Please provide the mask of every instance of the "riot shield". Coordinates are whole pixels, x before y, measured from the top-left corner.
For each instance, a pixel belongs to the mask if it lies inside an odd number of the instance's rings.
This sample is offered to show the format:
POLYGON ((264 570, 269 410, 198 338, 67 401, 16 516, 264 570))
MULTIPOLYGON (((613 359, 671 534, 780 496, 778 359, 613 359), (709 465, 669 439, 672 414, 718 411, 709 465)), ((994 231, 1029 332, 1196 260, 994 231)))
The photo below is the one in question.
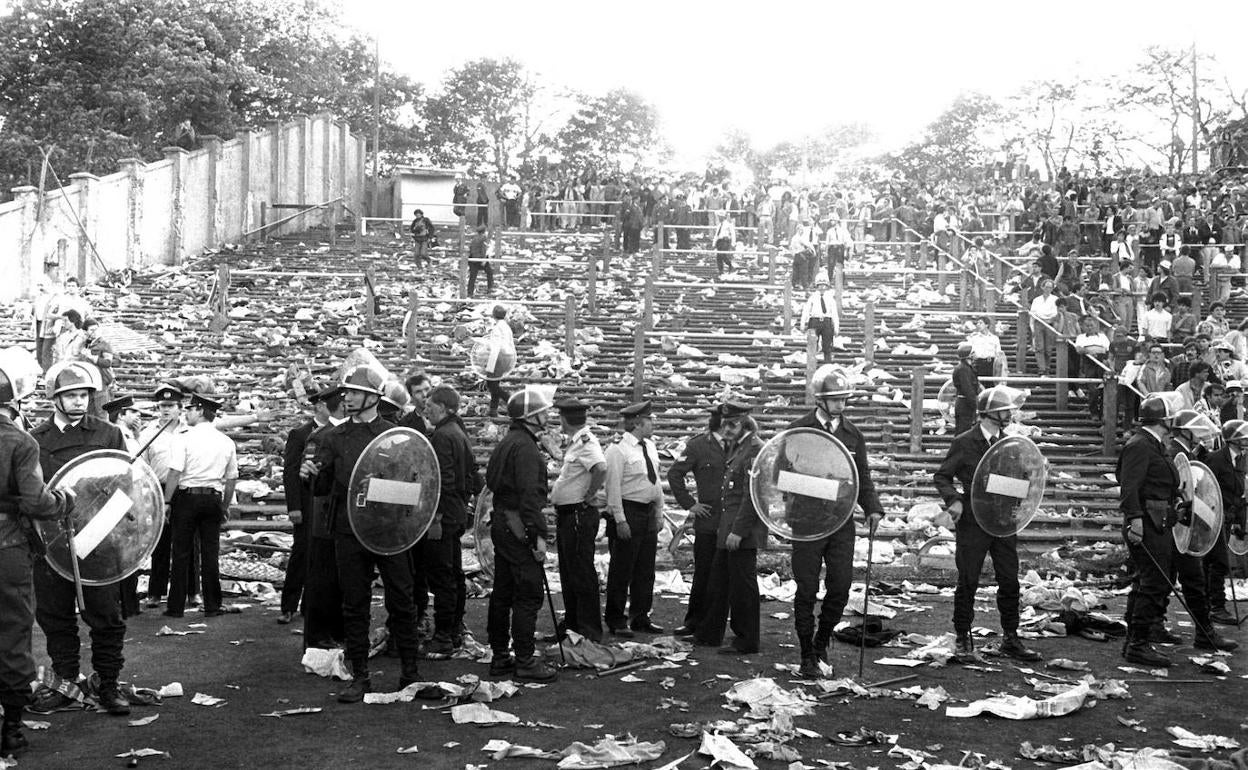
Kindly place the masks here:
POLYGON ((1174 461, 1179 473, 1181 493, 1185 499, 1191 501, 1191 517, 1187 523, 1177 522, 1173 528, 1173 537, 1180 552, 1201 558, 1209 553, 1215 545, 1222 529, 1223 505, 1220 487, 1212 471, 1202 463, 1189 460, 1185 454, 1179 454, 1174 461))
POLYGON ((1027 526, 1039 510, 1046 483, 1047 463, 1037 446, 1028 438, 1021 436, 1002 437, 991 445, 978 464, 972 479, 971 506, 974 519, 986 533, 995 537, 1007 537, 1015 535, 1027 526))
POLYGON ((9 380, 13 388, 15 400, 21 400, 29 397, 36 391, 38 379, 42 374, 42 369, 39 365, 34 355, 24 348, 17 346, 11 346, 0 350, 0 370, 9 380))
POLYGON ((938 391, 937 400, 940 406, 940 411, 946 422, 951 425, 955 423, 955 408, 957 397, 957 392, 952 379, 947 379, 938 391))
POLYGON ((1236 556, 1243 556, 1248 555, 1248 537, 1238 537, 1232 534, 1228 533, 1227 544, 1229 551, 1236 556))
POLYGON ((440 475, 438 462, 431 445, 426 437, 411 428, 393 428, 376 437, 362 452, 353 469, 348 486, 347 514, 353 533, 367 550, 380 555, 394 555, 409 549, 423 536, 432 524, 440 496, 440 475))
POLYGON ((493 507, 493 492, 486 487, 477 496, 473 529, 473 535, 478 563, 483 574, 488 578, 492 580, 494 573, 494 549, 490 532, 493 507))
POLYGON ((767 442, 756 456, 750 472, 750 494, 758 515, 769 529, 778 536, 795 541, 812 541, 831 535, 850 521, 857 499, 859 484, 858 471, 852 456, 842 443, 826 431, 810 428, 795 428, 782 431, 767 442))
POLYGON ((509 346, 491 337, 476 339, 471 347, 469 357, 472 368, 478 375, 486 379, 500 379, 506 376, 514 367, 516 359, 516 353, 514 345, 509 346))
POLYGON ((395 379, 389 371, 377 358, 371 351, 366 348, 361 347, 353 350, 344 360, 343 364, 335 371, 334 383, 340 383, 349 371, 359 366, 365 366, 380 371, 383 375, 383 380, 390 380, 395 379))
MULTIPOLYGON (((68 461, 48 482, 53 489, 72 489, 76 495, 73 516, 73 545, 78 561, 78 572, 83 585, 102 586, 117 582, 133 574, 154 551, 164 523, 164 500, 162 487, 153 470, 142 460, 131 461, 130 455, 120 450, 96 450, 68 461)), ((61 521, 42 520, 35 523, 47 547, 46 558, 53 570, 68 580, 74 580, 74 566, 70 556, 70 543, 61 521)))

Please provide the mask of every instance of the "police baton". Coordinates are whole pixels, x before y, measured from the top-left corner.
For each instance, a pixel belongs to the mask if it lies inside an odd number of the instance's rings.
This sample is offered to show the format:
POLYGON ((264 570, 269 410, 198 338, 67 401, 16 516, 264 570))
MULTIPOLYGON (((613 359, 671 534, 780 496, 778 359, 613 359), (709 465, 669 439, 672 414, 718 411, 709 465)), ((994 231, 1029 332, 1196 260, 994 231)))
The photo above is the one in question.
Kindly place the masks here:
POLYGON ((544 563, 541 570, 543 584, 545 591, 552 620, 552 625, 560 652, 561 659, 564 665, 567 666, 566 656, 563 646, 563 637, 559 634, 558 630, 556 614, 553 604, 553 598, 544 566, 544 563))
POLYGON ((873 548, 876 526, 872 523, 870 514, 867 518, 868 530, 868 548, 864 586, 863 624, 860 635, 860 645, 858 667, 858 676, 860 680, 863 678, 865 658, 866 637, 869 614, 870 585, 873 548))

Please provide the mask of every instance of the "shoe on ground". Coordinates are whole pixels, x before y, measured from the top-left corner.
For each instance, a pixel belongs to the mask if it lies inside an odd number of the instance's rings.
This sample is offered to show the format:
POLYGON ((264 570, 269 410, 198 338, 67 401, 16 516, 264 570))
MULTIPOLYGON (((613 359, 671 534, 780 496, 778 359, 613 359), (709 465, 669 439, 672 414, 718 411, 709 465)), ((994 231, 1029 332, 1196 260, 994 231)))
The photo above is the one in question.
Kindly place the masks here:
POLYGON ((822 671, 819 664, 819 660, 814 654, 803 656, 798 671, 798 675, 805 679, 818 679, 822 677, 822 671))
POLYGON ((751 650, 743 649, 737 646, 735 642, 731 644, 726 644, 718 648, 717 653, 723 655, 730 655, 743 656, 755 654, 758 650, 751 650))
POLYGON ((635 632, 625 627, 620 627, 618 628, 609 628, 609 633, 620 638, 635 638, 635 632))
POLYGON ((22 731, 22 722, 5 720, 0 735, 0 756, 11 757, 16 757, 22 754, 29 748, 29 744, 22 731))
POLYGON ((504 676, 513 674, 516 670, 516 663, 514 658, 510 655, 500 656, 496 655, 490 664, 489 671, 489 676, 504 676))
POLYGON ((155 609, 160 607, 162 603, 162 597, 158 596, 154 596, 152 597, 148 597, 145 603, 146 608, 151 609, 155 609))
POLYGON ((1005 637, 999 648, 1000 654, 1020 661, 1033 662, 1042 660, 1043 656, 1037 651, 1026 647, 1019 637, 1011 634, 1005 637))
POLYGON ((277 619, 278 624, 286 625, 291 623, 294 619, 295 613, 289 612, 282 612, 277 619))
POLYGON ((366 671, 362 675, 354 677, 338 694, 337 699, 339 703, 349 704, 362 702, 365 694, 371 692, 371 682, 366 671))
POLYGON ((450 635, 442 634, 435 634, 432 639, 425 644, 423 650, 425 655, 431 655, 448 656, 454 653, 455 649, 455 644, 450 635))
POLYGON ((116 681, 101 682, 97 695, 99 706, 110 715, 119 716, 128 716, 131 712, 130 703, 120 690, 116 681))
POLYGON ((1150 629, 1148 641, 1154 644, 1165 644, 1176 645, 1183 643, 1183 638, 1169 630, 1164 624, 1158 624, 1150 629))
POLYGON ((205 618, 212 617, 218 617, 223 616, 227 614, 225 610, 221 608, 215 608, 211 609, 206 609, 203 614, 205 618))
POLYGON ((687 637, 695 635, 696 631, 694 627, 684 624, 672 630, 672 635, 678 637, 687 637))
POLYGON ((956 637, 953 657, 954 661, 959 663, 972 662, 976 659, 976 655, 973 642, 969 634, 963 634, 956 637))
POLYGON ((1216 630, 1211 629, 1208 634, 1197 632, 1194 645, 1197 649, 1228 652, 1233 651, 1239 647, 1239 642, 1220 635, 1216 630))
POLYGON ((515 679, 537 682, 547 682, 554 681, 558 676, 558 672, 539 658, 534 656, 525 661, 515 661, 515 679))
POLYGON ((32 713, 39 714, 50 714, 55 712, 82 708, 81 704, 57 690, 41 685, 35 692, 28 710, 32 713))
POLYGON ((632 623, 630 627, 632 631, 653 634, 664 634, 666 630, 662 627, 653 623, 648 618, 643 620, 632 623))
POLYGON ((413 662, 406 662, 402 666, 399 682, 399 689, 403 689, 412 684, 421 680, 419 669, 417 664, 413 662))
POLYGON ((179 618, 179 619, 184 617, 184 613, 175 611, 165 610, 162 614, 163 616, 173 618, 179 618))
POLYGON ((1137 641, 1128 644, 1124 650, 1123 655, 1124 659, 1130 662, 1149 667, 1169 667, 1172 663, 1171 659, 1154 648, 1151 642, 1137 641))
POLYGON ((1210 612, 1210 619, 1213 623, 1230 626, 1237 626, 1239 625, 1235 617, 1223 607, 1210 612))

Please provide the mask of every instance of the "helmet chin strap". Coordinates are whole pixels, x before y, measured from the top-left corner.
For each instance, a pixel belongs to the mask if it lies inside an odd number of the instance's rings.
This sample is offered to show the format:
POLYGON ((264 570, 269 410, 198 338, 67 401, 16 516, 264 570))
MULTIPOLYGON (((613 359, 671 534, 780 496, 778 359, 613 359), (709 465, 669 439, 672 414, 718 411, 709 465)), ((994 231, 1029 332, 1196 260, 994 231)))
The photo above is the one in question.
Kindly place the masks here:
POLYGON ((997 411, 988 414, 988 419, 1000 429, 1004 429, 1011 421, 1011 418, 1008 412, 997 411))
POLYGON ((364 398, 359 408, 354 410, 347 406, 344 398, 344 407, 349 415, 355 416, 361 414, 379 406, 381 397, 371 393, 365 393, 364 398), (369 398, 373 399, 370 404, 369 398))
POLYGON ((86 409, 71 411, 65 408, 64 403, 64 394, 57 396, 54 400, 55 408, 71 422, 76 422, 85 417, 87 413, 86 409))

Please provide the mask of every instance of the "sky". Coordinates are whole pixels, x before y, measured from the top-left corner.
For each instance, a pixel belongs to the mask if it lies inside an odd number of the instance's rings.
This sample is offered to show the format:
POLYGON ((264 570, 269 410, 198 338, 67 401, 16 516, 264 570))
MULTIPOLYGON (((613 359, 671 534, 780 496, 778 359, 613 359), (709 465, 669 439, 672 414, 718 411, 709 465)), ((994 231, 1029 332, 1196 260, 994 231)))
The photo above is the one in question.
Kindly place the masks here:
POLYGON ((1190 46, 1214 53, 1228 71, 1242 74, 1240 87, 1248 87, 1248 2, 1076 2, 1048 0, 1039 3, 965 2, 807 2, 651 0, 506 2, 424 3, 389 0, 343 0, 348 23, 379 39, 382 60, 432 88, 449 69, 478 57, 512 57, 553 82, 593 93, 627 86, 655 105, 678 158, 689 160, 710 151, 729 128, 742 129, 761 147, 814 134, 835 123, 861 121, 872 124, 884 147, 899 146, 914 137, 964 89, 1004 97, 1029 80, 1062 77, 1080 72, 1096 77, 1128 69, 1147 45, 1190 46))

